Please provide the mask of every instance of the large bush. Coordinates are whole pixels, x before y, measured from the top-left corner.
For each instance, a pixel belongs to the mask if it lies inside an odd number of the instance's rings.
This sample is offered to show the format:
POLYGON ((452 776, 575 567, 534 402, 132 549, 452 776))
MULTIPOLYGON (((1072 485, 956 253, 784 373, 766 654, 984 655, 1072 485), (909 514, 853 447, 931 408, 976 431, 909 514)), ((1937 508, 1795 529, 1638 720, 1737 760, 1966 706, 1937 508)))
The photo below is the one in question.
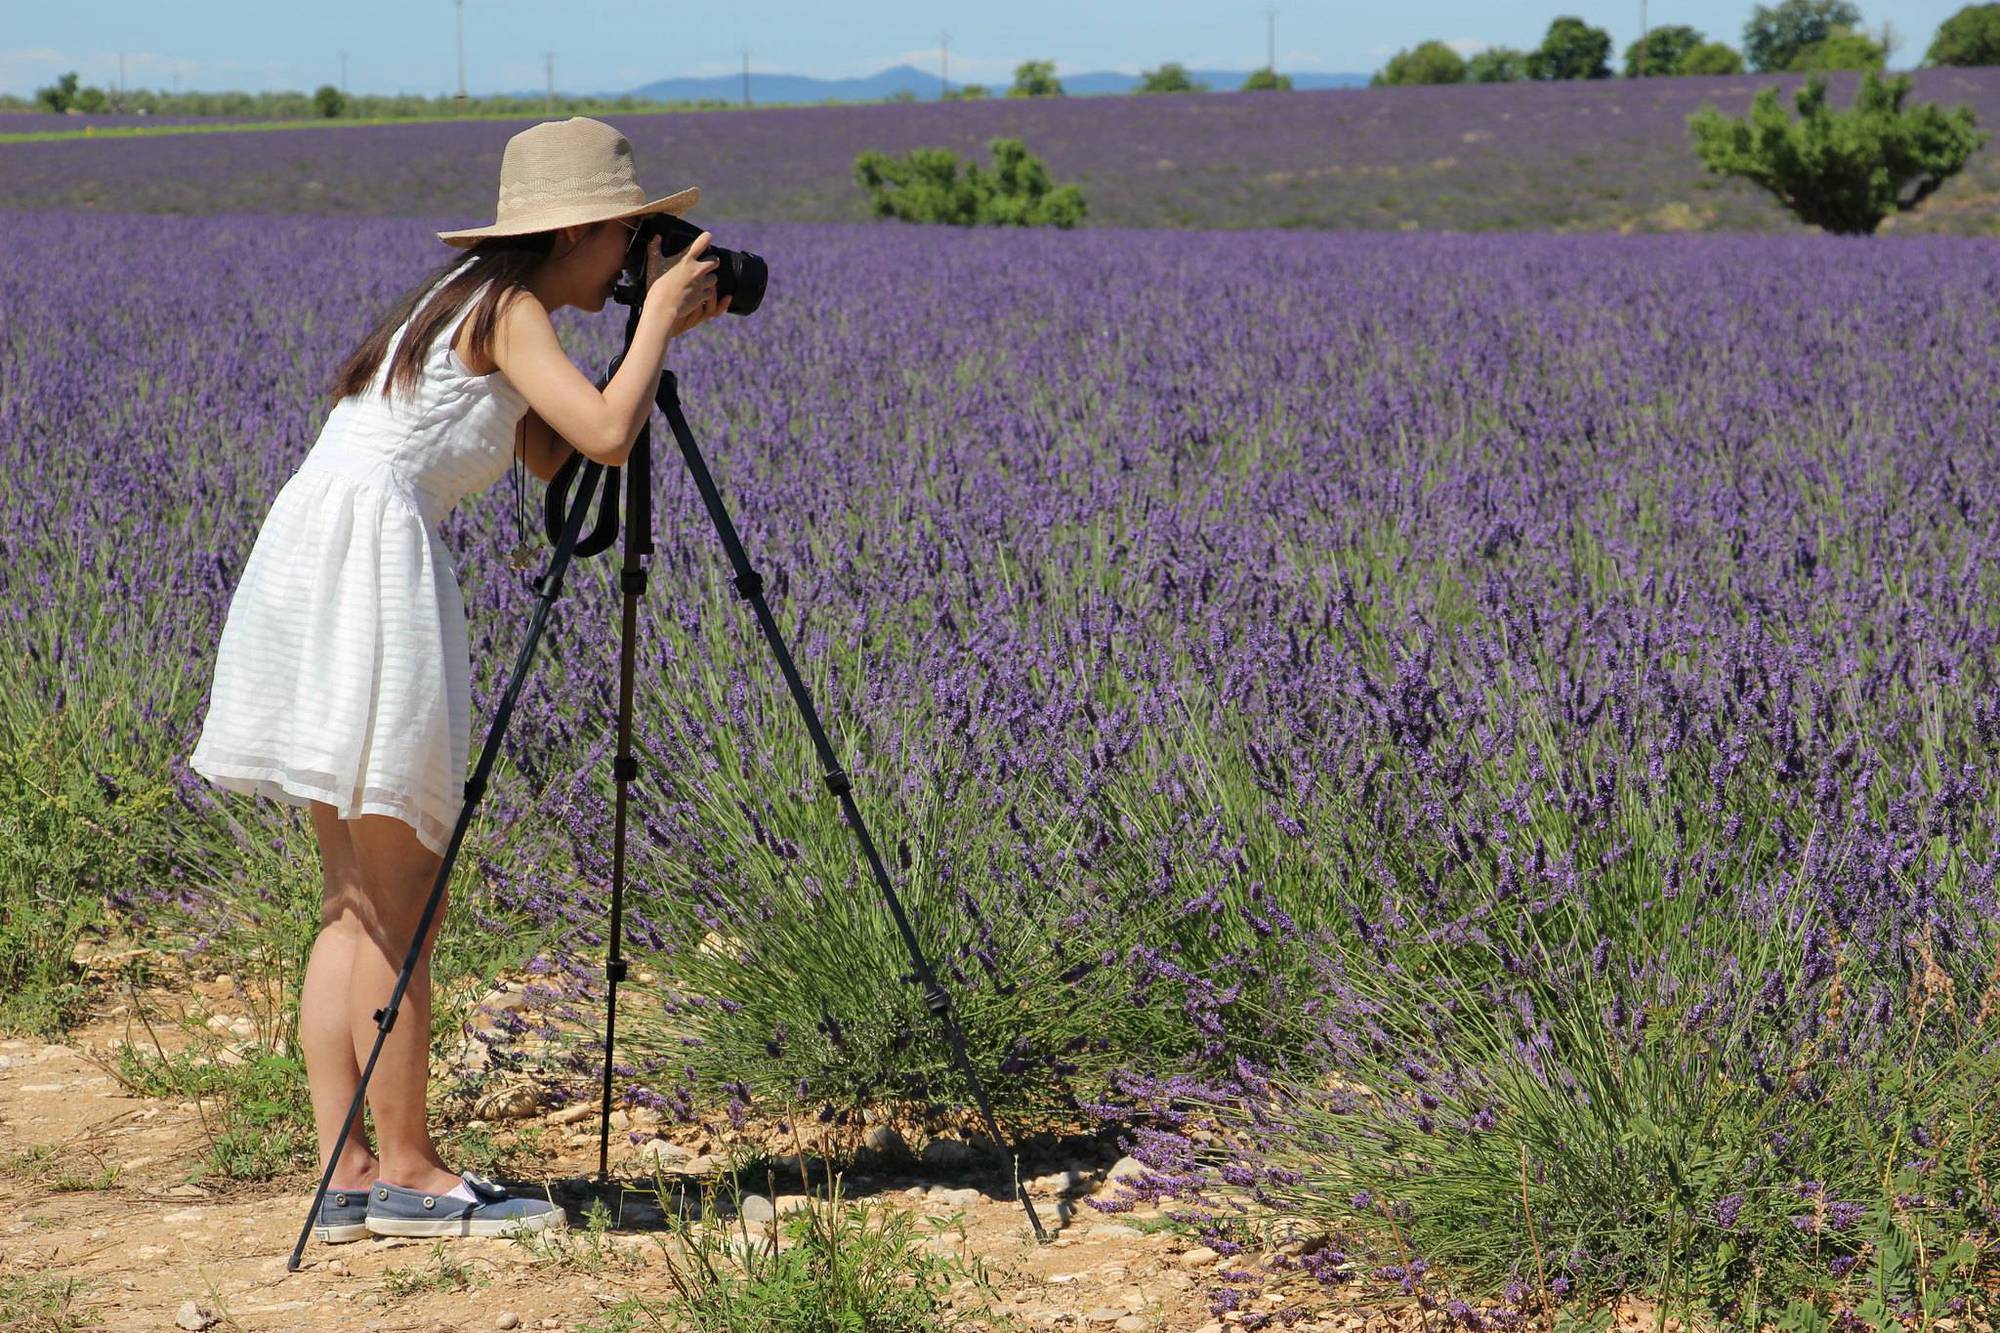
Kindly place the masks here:
POLYGON ((1529 52, 1505 47, 1489 47, 1473 55, 1467 62, 1466 81, 1476 83, 1493 83, 1522 81, 1529 78, 1529 52))
POLYGON ((1698 154, 1711 171, 1745 178, 1768 190, 1803 220, 1838 234, 1870 234, 1891 214, 1914 208, 1961 168, 1988 136, 1975 128, 1974 112, 1962 104, 1947 111, 1928 103, 1903 107, 1911 82, 1906 74, 1886 83, 1873 71, 1865 75, 1853 108, 1842 112, 1827 105, 1825 77, 1814 75, 1796 95, 1797 121, 1778 107, 1776 85, 1760 90, 1746 118, 1729 117, 1706 105, 1688 120, 1698 154))
POLYGON ((1529 58, 1530 77, 1539 80, 1597 79, 1611 76, 1608 60, 1612 45, 1609 33, 1572 16, 1562 16, 1553 20, 1540 47, 1529 58))
POLYGON ((1164 62, 1158 69, 1143 71, 1140 83, 1133 88, 1135 93, 1175 93, 1208 91, 1208 85, 1193 78, 1180 62, 1164 62))
POLYGON ((1856 28, 1861 20, 1860 10, 1848 0, 1782 0, 1774 6, 1757 5, 1744 28, 1743 53, 1754 70, 1761 72, 1790 70, 1801 51, 1826 40, 1840 30, 1856 28))
POLYGON ((1053 186, 1043 163, 1017 138, 995 138, 988 142, 996 164, 990 174, 945 148, 917 148, 898 158, 873 150, 863 151, 855 160, 856 180, 869 192, 874 215, 914 222, 965 225, 1048 225, 1069 229, 1082 219, 1086 207, 1079 188, 1073 184, 1053 186))
POLYGON ((1251 71, 1239 91, 1293 90, 1293 83, 1289 76, 1277 73, 1268 66, 1251 71))
POLYGON ((1021 63, 1016 67, 1014 81, 1006 95, 1010 97, 1064 96, 1064 89, 1055 75, 1053 61, 1039 60, 1029 60, 1021 63))
POLYGON ((1804 48, 1794 57, 1790 69, 1796 72, 1863 71, 1884 69, 1887 51, 1883 45, 1861 33, 1843 29, 1837 31, 1824 40, 1804 48))
POLYGON ((1371 86, 1392 86, 1459 83, 1464 80, 1466 72, 1465 60, 1446 43, 1434 39, 1419 43, 1416 47, 1397 52, 1371 79, 1371 86))
POLYGON ((1688 51, 1675 71, 1677 75, 1687 76, 1710 75, 1732 75, 1744 72, 1745 64, 1742 56, 1733 48, 1722 42, 1706 42, 1688 51))
POLYGON ((1704 34, 1688 25, 1666 25, 1651 30, 1628 46, 1624 56, 1624 72, 1627 77, 1654 77, 1676 75, 1688 54, 1705 42, 1704 34))
POLYGON ((1935 66, 1985 66, 2000 65, 2000 2, 1967 6, 1948 18, 1940 27, 1926 55, 1926 63, 1935 66))

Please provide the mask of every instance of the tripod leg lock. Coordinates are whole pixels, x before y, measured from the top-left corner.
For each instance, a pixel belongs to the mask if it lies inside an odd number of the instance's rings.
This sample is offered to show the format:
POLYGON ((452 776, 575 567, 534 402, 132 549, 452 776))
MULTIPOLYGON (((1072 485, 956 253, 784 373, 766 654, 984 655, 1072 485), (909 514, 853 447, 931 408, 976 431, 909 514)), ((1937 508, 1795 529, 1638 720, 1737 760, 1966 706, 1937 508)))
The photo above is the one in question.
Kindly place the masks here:
POLYGON ((763 578, 756 570, 748 570, 733 581, 741 597, 747 600, 755 599, 760 595, 763 587, 763 578))
POLYGON ((933 980, 924 993, 927 1007, 932 1014, 941 1018, 947 1014, 950 1006, 948 994, 933 980))
POLYGON ((837 796, 844 796, 852 789, 848 776, 844 770, 836 768, 827 773, 823 778, 832 793, 837 796))
POLYGON ((384 1007, 374 1011, 373 1018, 383 1033, 387 1034, 393 1030, 397 1014, 384 1007))

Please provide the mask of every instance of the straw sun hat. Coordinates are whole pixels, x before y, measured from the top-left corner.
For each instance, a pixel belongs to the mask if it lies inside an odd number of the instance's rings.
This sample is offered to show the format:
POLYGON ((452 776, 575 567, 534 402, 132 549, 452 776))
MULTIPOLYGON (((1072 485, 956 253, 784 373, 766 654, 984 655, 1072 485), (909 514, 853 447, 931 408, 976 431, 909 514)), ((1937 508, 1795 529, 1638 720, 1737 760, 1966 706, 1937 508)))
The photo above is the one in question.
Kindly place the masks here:
POLYGON ((650 201, 634 176, 630 142, 612 126, 587 116, 533 125, 509 138, 503 153, 495 222, 487 226, 436 233, 442 241, 467 249, 483 238, 522 235, 574 225, 659 213, 682 214, 699 199, 696 186, 650 201))

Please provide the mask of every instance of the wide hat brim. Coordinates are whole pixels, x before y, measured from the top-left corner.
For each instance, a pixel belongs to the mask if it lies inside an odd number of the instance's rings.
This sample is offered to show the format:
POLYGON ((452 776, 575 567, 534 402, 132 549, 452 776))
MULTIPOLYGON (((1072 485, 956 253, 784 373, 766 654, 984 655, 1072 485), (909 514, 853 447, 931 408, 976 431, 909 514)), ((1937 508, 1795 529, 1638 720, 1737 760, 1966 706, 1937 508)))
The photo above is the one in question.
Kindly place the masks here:
POLYGON ((680 215, 699 201, 700 187, 689 187, 673 194, 636 206, 621 208, 598 201, 589 201, 515 214, 506 220, 482 227, 435 233, 440 239, 458 248, 468 248, 485 238, 527 235, 573 225, 585 225, 609 220, 663 213, 680 215))

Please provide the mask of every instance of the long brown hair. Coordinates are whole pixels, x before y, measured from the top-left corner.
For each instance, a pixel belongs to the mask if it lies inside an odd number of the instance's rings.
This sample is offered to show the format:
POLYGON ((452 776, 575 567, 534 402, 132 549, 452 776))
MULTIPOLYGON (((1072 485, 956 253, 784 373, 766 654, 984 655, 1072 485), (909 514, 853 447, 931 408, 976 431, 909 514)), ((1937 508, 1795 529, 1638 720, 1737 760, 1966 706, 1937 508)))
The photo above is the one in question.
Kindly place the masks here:
POLYGON ((500 304, 509 290, 525 287, 528 276, 551 253, 558 233, 547 231, 518 236, 484 238, 471 246, 469 262, 462 253, 438 268, 400 297, 333 376, 328 392, 335 402, 366 390, 390 350, 390 339, 407 319, 410 326, 394 349, 384 392, 390 399, 413 396, 421 379, 423 354, 440 332, 455 320, 474 292, 490 279, 493 284, 476 307, 470 322, 470 344, 476 356, 484 360, 489 353, 500 304), (464 266, 417 311, 423 295, 460 265, 464 266))

